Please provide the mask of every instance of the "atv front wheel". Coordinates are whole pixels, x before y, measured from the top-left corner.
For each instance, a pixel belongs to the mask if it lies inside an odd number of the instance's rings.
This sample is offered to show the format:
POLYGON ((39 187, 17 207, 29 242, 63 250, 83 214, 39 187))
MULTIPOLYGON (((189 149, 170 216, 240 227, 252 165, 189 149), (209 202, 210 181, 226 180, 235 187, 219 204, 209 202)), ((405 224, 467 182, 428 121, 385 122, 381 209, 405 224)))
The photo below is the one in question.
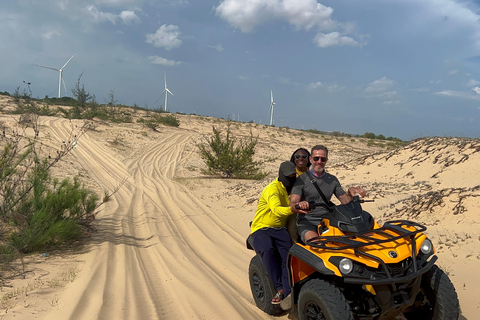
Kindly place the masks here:
POLYGON ((437 320, 458 319, 459 315, 459 303, 456 291, 448 276, 438 267, 435 264, 428 272, 423 275, 422 279, 421 290, 417 297, 416 304, 411 308, 414 310, 404 313, 405 318, 409 320, 418 319, 437 320))
POLYGON ((298 312, 300 320, 353 320, 354 318, 350 307, 343 294, 339 289, 325 281, 317 279, 311 280, 302 287, 299 294, 298 307, 298 312))
POLYGON ((263 266, 263 263, 261 259, 257 254, 250 260, 249 271, 249 277, 250 285, 253 297, 256 305, 260 309, 268 314, 273 315, 277 315, 283 312, 280 305, 275 305, 271 304, 274 294, 272 289, 270 280, 263 266))

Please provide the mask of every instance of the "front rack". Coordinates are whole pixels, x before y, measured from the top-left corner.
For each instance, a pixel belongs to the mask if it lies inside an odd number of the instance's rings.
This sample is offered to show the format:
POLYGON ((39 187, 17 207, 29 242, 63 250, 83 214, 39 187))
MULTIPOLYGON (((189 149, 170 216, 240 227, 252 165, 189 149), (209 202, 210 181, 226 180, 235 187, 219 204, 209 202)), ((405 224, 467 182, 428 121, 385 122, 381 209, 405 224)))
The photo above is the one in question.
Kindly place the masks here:
MULTIPOLYGON (((411 247, 412 257, 412 261, 415 273, 420 269, 417 264, 415 235, 426 230, 426 227, 418 223, 406 220, 392 220, 384 223, 382 227, 357 233, 341 236, 318 236, 307 241, 306 244, 312 247, 330 250, 334 251, 338 250, 353 249, 356 255, 366 257, 378 262, 382 266, 387 278, 385 282, 389 281, 393 278, 384 261, 378 257, 358 249, 361 247, 395 241, 402 238, 409 238, 411 247), (381 235, 386 239, 373 238, 374 234, 381 235), (410 227, 414 227, 416 230, 406 230, 403 226, 410 227), (386 232, 388 230, 398 235, 396 235, 386 232)), ((345 279, 349 282, 360 282, 365 280, 345 279)), ((434 263, 435 259, 432 259, 427 266, 430 266, 434 263)))
POLYGON ((306 244, 312 247, 331 250, 338 250, 353 249, 366 246, 394 241, 403 238, 409 237, 413 240, 414 236, 418 233, 425 231, 426 227, 418 223, 406 220, 392 220, 384 223, 382 227, 375 229, 365 231, 342 236, 318 236, 306 241, 306 244), (380 239, 372 237, 376 234, 382 235, 386 239, 380 239), (403 226, 414 227, 414 232, 403 228, 403 226), (392 231, 397 234, 396 236, 385 231, 387 230, 392 231), (359 241, 360 238, 364 241, 359 241))

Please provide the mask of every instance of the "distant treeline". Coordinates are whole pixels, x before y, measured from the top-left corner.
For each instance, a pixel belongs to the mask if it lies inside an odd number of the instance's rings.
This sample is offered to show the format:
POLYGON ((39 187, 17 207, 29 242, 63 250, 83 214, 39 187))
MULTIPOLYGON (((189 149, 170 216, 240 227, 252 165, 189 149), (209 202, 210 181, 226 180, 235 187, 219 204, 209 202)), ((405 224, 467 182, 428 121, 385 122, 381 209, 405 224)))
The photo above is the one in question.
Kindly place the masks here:
MULTIPOLYGON (((0 95, 12 96, 17 102, 20 99, 30 99, 34 101, 40 101, 46 103, 50 105, 69 106, 73 107, 78 106, 79 100, 67 96, 59 98, 45 96, 45 99, 38 99, 32 98, 25 89, 21 94, 18 86, 13 95, 11 95, 6 91, 0 93, 0 95)), ((350 134, 337 131, 322 131, 314 129, 303 130, 302 131, 323 135, 327 135, 337 137, 365 138, 369 139, 378 140, 385 140, 391 142, 398 143, 405 142, 400 139, 395 137, 386 137, 382 134, 377 135, 371 132, 367 132, 362 135, 356 134, 350 134)), ((136 109, 147 109, 145 108, 141 108, 137 105, 131 106, 115 104, 117 108, 118 107, 130 107, 136 109)), ((79 87, 79 81, 77 84, 77 91, 84 91, 83 87, 79 87)), ((98 105, 95 101, 94 96, 90 96, 87 92, 93 103, 98 105)), ((106 105, 112 105, 112 101, 111 101, 106 105)), ((235 122, 235 119, 227 119, 235 122)), ((110 93, 111 97, 114 93, 110 93)), ((110 100, 113 100, 112 96, 110 100)), ((161 112, 161 110, 155 110, 161 112)), ((178 112, 180 114, 186 114, 182 113, 178 112)), ((254 123, 251 120, 250 123, 254 123)))
POLYGON ((337 137, 358 137, 370 139, 385 140, 397 142, 402 142, 402 140, 398 138, 394 137, 385 137, 385 136, 381 134, 377 135, 373 133, 369 132, 364 133, 363 135, 353 134, 349 134, 337 131, 327 132, 314 129, 307 129, 309 130, 305 130, 305 131, 318 134, 329 135, 337 137))

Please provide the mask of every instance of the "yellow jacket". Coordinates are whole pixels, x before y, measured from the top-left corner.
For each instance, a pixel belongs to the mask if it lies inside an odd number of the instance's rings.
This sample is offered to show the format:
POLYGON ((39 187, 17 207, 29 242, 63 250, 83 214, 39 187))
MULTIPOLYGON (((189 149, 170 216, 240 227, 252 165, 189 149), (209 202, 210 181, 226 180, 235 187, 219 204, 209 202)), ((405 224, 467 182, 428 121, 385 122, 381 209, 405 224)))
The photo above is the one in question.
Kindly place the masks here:
POLYGON ((253 233, 259 229, 267 227, 271 227, 278 228, 286 226, 287 217, 292 214, 289 204, 289 199, 287 191, 281 182, 277 178, 264 188, 261 194, 253 221, 251 227, 251 232, 253 233))

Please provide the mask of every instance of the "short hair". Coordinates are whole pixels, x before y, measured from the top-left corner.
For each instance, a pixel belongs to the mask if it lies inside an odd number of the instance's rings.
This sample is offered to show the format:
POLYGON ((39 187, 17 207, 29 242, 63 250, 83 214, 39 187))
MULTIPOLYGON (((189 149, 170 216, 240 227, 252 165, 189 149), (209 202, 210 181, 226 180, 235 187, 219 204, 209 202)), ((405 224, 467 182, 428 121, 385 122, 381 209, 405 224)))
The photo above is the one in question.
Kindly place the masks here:
POLYGON ((311 152, 312 155, 313 153, 313 151, 317 150, 321 150, 325 151, 328 156, 328 151, 327 147, 326 147, 323 145, 314 145, 316 146, 312 147, 311 152))

